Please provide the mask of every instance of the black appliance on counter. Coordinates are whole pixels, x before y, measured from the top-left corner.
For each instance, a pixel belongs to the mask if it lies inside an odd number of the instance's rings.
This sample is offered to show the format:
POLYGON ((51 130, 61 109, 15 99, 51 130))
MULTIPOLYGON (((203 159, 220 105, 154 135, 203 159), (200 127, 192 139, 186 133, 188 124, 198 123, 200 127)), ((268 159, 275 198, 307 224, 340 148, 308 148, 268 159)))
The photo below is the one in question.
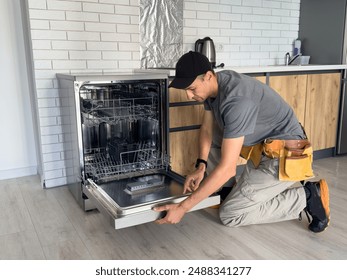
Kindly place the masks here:
MULTIPOLYGON (((96 208, 108 216, 116 229, 132 226, 153 221, 166 214, 153 211, 154 206, 179 202, 185 199, 189 194, 183 194, 183 186, 184 178, 171 170, 170 165, 169 142, 168 93, 167 87, 168 81, 166 74, 137 74, 75 75, 57 74, 60 91, 63 95, 75 96, 72 100, 74 104, 70 109, 72 140, 71 147, 73 155, 73 182, 69 183, 69 188, 83 209, 88 210, 96 208)), ((219 195, 214 195, 197 204, 192 210, 199 209, 218 204, 220 200, 219 195)))

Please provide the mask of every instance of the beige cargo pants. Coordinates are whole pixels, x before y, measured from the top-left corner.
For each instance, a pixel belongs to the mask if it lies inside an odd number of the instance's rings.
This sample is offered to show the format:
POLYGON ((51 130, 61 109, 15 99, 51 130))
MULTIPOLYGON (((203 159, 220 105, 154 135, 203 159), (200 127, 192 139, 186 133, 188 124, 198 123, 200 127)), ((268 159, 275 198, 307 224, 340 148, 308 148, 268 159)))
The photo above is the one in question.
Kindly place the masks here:
MULTIPOLYGON (((306 206, 306 197, 305 192, 302 186, 296 187, 292 186, 297 182, 287 182, 278 180, 278 160, 263 156, 259 167, 256 169, 251 161, 248 161, 245 169, 230 193, 219 208, 219 213, 222 223, 227 226, 234 227, 253 224, 270 223, 294 219, 298 218, 300 213, 306 206)), ((210 153, 209 162, 212 169, 218 161, 220 149, 212 149, 210 153)))

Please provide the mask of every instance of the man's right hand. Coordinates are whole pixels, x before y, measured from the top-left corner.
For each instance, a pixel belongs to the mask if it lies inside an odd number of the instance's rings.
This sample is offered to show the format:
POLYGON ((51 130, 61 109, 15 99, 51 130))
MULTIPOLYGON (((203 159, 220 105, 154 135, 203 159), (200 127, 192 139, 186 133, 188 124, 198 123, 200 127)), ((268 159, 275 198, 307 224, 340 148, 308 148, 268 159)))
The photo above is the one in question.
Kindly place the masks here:
POLYGON ((205 168, 203 167, 199 167, 191 174, 187 176, 184 185, 183 194, 189 193, 190 192, 194 192, 199 186, 204 177, 205 168))

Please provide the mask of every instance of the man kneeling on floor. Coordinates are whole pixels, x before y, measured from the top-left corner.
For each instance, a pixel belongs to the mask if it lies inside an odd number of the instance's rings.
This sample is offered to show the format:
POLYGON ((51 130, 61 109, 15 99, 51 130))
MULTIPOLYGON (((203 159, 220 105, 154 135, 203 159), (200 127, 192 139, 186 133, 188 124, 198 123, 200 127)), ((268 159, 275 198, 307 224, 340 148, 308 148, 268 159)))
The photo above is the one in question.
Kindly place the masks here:
POLYGON ((200 129, 199 146, 199 158, 194 172, 186 177, 183 193, 192 192, 185 200, 177 204, 170 204, 158 207, 153 210, 167 212, 165 217, 156 221, 159 224, 169 223, 174 224, 179 222, 186 213, 198 203, 217 191, 221 192, 223 201, 219 209, 220 219, 225 226, 233 227, 297 219, 303 210, 312 217, 308 228, 314 232, 321 232, 328 227, 330 216, 328 187, 324 179, 317 182, 306 181, 313 177, 312 164, 312 148, 301 125, 298 121, 292 109, 273 89, 251 77, 229 70, 214 72, 208 59, 202 54, 195 52, 188 52, 181 57, 176 65, 176 75, 169 87, 184 89, 189 99, 204 103, 205 110, 203 122, 200 129), (240 155, 248 160, 245 169, 234 187, 230 187, 236 174, 237 161, 240 155), (293 187, 296 182, 301 182, 301 186, 293 187), (205 171, 208 175, 204 178, 205 171))

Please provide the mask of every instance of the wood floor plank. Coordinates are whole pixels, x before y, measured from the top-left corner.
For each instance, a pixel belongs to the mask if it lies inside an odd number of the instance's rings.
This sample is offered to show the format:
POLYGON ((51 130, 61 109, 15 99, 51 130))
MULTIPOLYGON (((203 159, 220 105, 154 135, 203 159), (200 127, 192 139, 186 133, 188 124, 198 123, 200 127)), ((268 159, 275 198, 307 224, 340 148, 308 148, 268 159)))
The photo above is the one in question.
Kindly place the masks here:
POLYGON ((82 241, 78 235, 74 227, 65 214, 52 192, 48 189, 42 189, 37 178, 29 177, 23 177, 20 182, 20 188, 38 236, 39 240, 47 258, 55 258, 52 256, 57 256, 61 259, 71 259, 77 256, 82 259, 86 258, 90 258, 90 254, 82 241), (56 252, 71 252, 65 249, 66 244, 75 244, 71 249, 76 250, 70 254, 72 255, 63 255, 56 252), (54 248, 55 252, 50 252, 49 248, 54 248))
POLYGON ((19 188, 16 179, 0 181, 0 236, 7 234, 20 232, 25 230, 28 228, 33 226, 29 213, 25 205, 24 200, 22 196, 19 188))
POLYGON ((90 259, 125 259, 130 256, 133 256, 134 252, 132 252, 131 247, 127 246, 127 242, 123 239, 121 234, 113 229, 107 219, 100 213, 96 211, 84 212, 78 205, 69 191, 66 187, 63 187, 52 190, 52 191, 58 200, 63 210, 69 219, 74 225, 75 229, 90 253, 90 259))
POLYGON ((4 180, 0 181, 0 255, 0 259, 45 259, 45 257, 32 222, 29 212, 24 202, 17 179, 11 179, 9 180, 4 180))
POLYGON ((41 260, 46 259, 42 248, 35 230, 33 226, 31 227, 19 232, 3 235, 0 236, 0 260, 41 260))

